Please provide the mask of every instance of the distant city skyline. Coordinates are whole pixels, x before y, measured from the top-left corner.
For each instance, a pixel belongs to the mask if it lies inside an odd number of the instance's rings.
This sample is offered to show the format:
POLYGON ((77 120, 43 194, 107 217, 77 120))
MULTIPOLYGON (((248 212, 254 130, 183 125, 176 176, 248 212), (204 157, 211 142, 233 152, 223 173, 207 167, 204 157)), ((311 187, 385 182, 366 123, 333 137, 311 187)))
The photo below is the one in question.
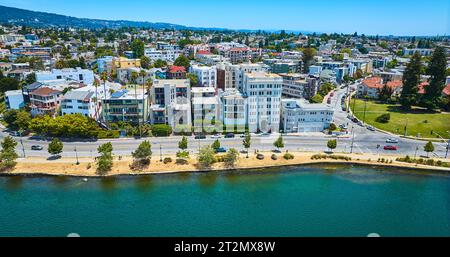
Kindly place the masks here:
POLYGON ((71 1, 43 0, 0 0, 0 5, 77 17, 81 18, 159 22, 164 22, 194 27, 211 27, 232 29, 265 30, 275 30, 304 31, 330 33, 355 33, 370 35, 393 35, 400 36, 404 35, 419 36, 450 35, 450 0, 435 0, 428 2, 417 0, 403 0, 391 1, 387 0, 367 1, 345 0, 337 1, 323 0, 319 3, 314 1, 292 0, 257 0, 240 1, 233 0, 214 2, 202 0, 183 1, 179 0, 142 2, 138 0, 119 1, 115 0, 105 1, 89 1, 85 0, 71 1))

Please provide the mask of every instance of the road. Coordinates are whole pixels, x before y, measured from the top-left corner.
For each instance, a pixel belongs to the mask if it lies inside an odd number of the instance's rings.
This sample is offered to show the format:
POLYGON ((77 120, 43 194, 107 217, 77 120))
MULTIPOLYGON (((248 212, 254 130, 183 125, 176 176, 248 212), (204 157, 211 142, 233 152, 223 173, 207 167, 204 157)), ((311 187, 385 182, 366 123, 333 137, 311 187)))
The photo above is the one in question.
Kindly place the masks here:
MULTIPOLYGON (((390 154, 397 154, 415 156, 417 147, 417 157, 427 154, 422 150, 426 142, 415 140, 402 138, 386 134, 376 131, 370 131, 366 128, 358 125, 354 123, 347 118, 347 112, 341 110, 341 99, 347 92, 347 88, 343 89, 338 89, 332 98, 331 105, 335 107, 334 123, 338 125, 344 124, 348 124, 350 133, 346 136, 335 138, 339 142, 335 152, 341 152, 350 153, 352 150, 352 140, 353 142, 353 153, 390 154), (389 138, 395 138, 399 140, 397 151, 387 151, 383 150, 383 146, 388 145, 385 140, 389 138), (380 148, 376 149, 379 144, 380 148)), ((64 142, 63 157, 95 157, 97 154, 97 147, 106 142, 112 142, 115 155, 130 155, 138 146, 144 140, 148 140, 152 143, 153 157, 157 159, 159 155, 174 154, 178 151, 178 143, 182 137, 176 136, 171 137, 140 139, 121 139, 103 140, 84 142, 64 142)), ((313 133, 309 134, 295 134, 283 135, 286 147, 282 150, 299 151, 315 151, 319 152, 327 150, 327 141, 334 138, 332 136, 321 134, 323 133, 313 133)), ((25 156, 42 157, 46 157, 50 156, 47 151, 49 141, 41 141, 25 137, 15 137, 18 142, 17 151, 21 157, 25 156), (44 149, 40 151, 35 151, 31 150, 31 145, 41 145, 44 149)), ((273 142, 277 139, 278 135, 263 136, 253 134, 250 151, 251 153, 257 149, 261 151, 267 151, 274 150, 273 142)), ((200 140, 196 140, 192 137, 188 137, 189 146, 188 149, 191 153, 196 153, 200 147, 211 144, 214 140, 209 135, 207 139, 200 140)), ((223 147, 228 148, 235 148, 239 150, 244 150, 242 143, 242 138, 236 135, 236 138, 221 138, 220 141, 223 147)), ((435 143, 435 152, 430 156, 444 158, 446 151, 446 143, 435 143)), ((7 133, 0 132, 0 138, 6 137, 7 133)), ((356 88, 355 84, 349 87, 356 88)))

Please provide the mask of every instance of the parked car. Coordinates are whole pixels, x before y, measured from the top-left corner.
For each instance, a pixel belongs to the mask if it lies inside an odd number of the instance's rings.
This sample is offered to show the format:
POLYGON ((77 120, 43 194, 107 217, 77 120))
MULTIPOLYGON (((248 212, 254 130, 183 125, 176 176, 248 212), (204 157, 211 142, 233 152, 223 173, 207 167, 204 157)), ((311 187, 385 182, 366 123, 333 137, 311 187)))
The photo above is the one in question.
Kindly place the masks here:
POLYGON ((222 137, 220 135, 216 134, 214 135, 212 135, 211 138, 214 139, 219 139, 222 137))
POLYGON ((206 139, 206 136, 203 134, 197 134, 199 135, 195 135, 195 139, 206 139))
POLYGON ((384 150, 389 150, 396 151, 397 149, 397 147, 392 145, 386 145, 385 147, 384 145, 384 150))
POLYGON ((246 134, 240 134, 240 138, 245 138, 246 136, 246 134))
POLYGON ((399 140, 392 138, 390 138, 386 140, 386 143, 399 143, 399 140))
POLYGON ((225 138, 235 138, 235 137, 234 133, 227 133, 225 136, 225 138))
POLYGON ((219 153, 226 153, 227 151, 225 148, 221 147, 214 150, 216 151, 214 152, 219 153))
POLYGON ((367 129, 371 131, 375 131, 375 128, 372 126, 367 126, 367 129))
POLYGON ((31 145, 31 150, 39 151, 43 150, 43 147, 39 145, 33 145, 32 147, 31 145))

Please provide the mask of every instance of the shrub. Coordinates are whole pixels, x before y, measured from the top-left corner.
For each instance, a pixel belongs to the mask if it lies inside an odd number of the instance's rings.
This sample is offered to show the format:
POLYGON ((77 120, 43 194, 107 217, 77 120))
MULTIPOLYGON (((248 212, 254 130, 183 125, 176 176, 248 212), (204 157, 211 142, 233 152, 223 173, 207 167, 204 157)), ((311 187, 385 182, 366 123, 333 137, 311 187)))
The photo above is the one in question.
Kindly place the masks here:
POLYGON ((276 154, 272 154, 271 157, 272 160, 278 160, 278 156, 276 154))
POLYGON ((381 123, 387 123, 389 122, 391 117, 390 118, 390 113, 386 113, 384 114, 383 114, 378 117, 377 117, 375 121, 381 123))
POLYGON ((255 157, 259 160, 263 160, 265 158, 263 154, 257 154, 257 157, 255 157))
POLYGON ((170 136, 172 133, 172 128, 168 125, 161 124, 157 124, 152 126, 152 135, 156 137, 161 137, 170 136))
POLYGON ((99 129, 97 138, 100 139, 106 139, 119 138, 120 136, 120 131, 118 130, 100 130, 99 129))
POLYGON ((172 162, 172 158, 168 157, 166 157, 165 159, 164 157, 163 163, 166 164, 171 163, 172 162))
POLYGON ((283 157, 285 160, 290 160, 294 159, 294 155, 290 153, 285 153, 283 157))

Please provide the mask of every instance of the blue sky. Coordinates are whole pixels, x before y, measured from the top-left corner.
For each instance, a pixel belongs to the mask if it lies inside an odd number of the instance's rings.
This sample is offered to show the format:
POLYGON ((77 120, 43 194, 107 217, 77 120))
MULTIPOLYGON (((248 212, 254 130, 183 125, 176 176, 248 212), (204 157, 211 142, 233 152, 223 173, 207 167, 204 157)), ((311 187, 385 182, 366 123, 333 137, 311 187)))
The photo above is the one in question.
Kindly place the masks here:
POLYGON ((209 27, 217 27, 235 29, 277 29, 347 33, 359 32, 369 35, 437 35, 450 34, 450 0, 444 0, 308 0, 229 0, 225 1, 215 0, 82 0, 0 0, 0 5, 4 5, 33 10, 49 12, 86 18, 135 20, 139 21, 166 22, 190 26, 209 27))

